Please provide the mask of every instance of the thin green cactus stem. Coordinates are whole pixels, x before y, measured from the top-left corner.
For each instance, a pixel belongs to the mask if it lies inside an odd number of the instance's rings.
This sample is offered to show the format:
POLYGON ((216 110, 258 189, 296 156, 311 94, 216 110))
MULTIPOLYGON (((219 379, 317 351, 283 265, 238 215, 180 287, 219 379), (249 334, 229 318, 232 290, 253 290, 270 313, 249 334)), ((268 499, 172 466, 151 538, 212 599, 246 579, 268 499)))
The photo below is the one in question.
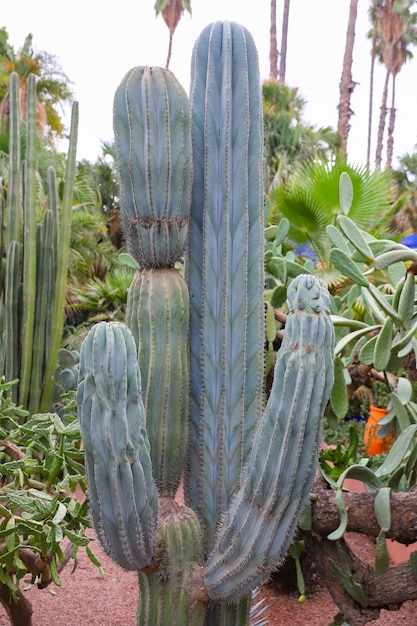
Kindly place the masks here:
MULTIPOLYGON (((58 229, 56 256, 56 265, 54 291, 51 316, 50 335, 47 358, 45 366, 43 389, 40 407, 40 411, 46 411, 49 407, 50 398, 59 351, 61 344, 65 318, 65 310, 66 290, 70 250, 71 228, 74 183, 75 178, 77 141, 79 114, 78 103, 74 102, 72 106, 68 153, 66 167, 62 207, 58 229)), ((53 193, 50 199, 52 203, 58 198, 53 193)), ((53 209, 57 215, 57 208, 53 209)))
POLYGON ((37 276, 36 292, 35 323, 33 335, 33 354, 29 400, 29 412, 32 414, 38 411, 42 390, 43 370, 45 357, 49 338, 47 334, 48 328, 47 321, 50 308, 54 269, 54 249, 52 245, 54 226, 54 213, 48 208, 44 214, 42 223, 37 225, 37 265, 38 269, 37 276))
MULTIPOLYGON (((21 269, 21 244, 14 240, 9 243, 6 260, 5 297, 5 304, 4 327, 3 348, 4 352, 7 357, 5 361, 5 376, 7 381, 18 380, 20 368, 19 359, 19 337, 20 333, 19 322, 19 317, 16 313, 19 307, 19 296, 21 269)), ((17 395, 18 391, 17 385, 13 385, 11 389, 12 399, 16 404, 18 401, 17 395)))
POLYGON ((6 240, 6 249, 11 241, 20 241, 21 215, 19 204, 20 174, 20 133, 19 90, 19 76, 14 72, 10 75, 9 88, 9 177, 7 199, 6 240))
POLYGON ((33 335, 35 323, 35 316, 37 260, 36 255, 36 234, 37 230, 36 221, 36 152, 37 130, 36 107, 36 78, 35 74, 30 74, 28 80, 26 161, 25 174, 24 210, 23 265, 23 303, 21 338, 21 366, 19 390, 19 403, 26 407, 28 403, 32 367, 33 345, 33 335))

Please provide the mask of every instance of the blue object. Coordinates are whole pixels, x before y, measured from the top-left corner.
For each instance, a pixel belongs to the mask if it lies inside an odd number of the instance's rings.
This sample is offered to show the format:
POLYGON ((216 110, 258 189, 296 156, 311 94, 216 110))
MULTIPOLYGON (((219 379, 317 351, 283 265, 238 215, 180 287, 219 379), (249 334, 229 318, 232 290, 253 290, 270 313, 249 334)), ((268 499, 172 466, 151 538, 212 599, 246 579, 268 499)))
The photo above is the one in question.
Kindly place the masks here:
POLYGON ((405 236, 399 241, 403 244, 413 249, 417 249, 417 234, 410 234, 405 236))

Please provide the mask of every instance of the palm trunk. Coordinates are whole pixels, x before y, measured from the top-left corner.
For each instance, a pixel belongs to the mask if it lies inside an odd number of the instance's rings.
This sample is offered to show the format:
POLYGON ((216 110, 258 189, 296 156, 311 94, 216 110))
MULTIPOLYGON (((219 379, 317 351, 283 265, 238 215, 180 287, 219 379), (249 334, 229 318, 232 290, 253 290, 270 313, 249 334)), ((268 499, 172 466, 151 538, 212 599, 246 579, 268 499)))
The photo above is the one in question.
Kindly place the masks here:
POLYGON ((290 0, 284 0, 283 18, 282 25, 281 50, 280 60, 279 75, 279 81, 284 84, 285 83, 286 67, 287 42, 288 34, 289 13, 290 7, 290 0))
POLYGON ((355 35, 355 29, 357 14, 357 10, 358 0, 351 0, 348 25, 347 31, 342 73, 340 87, 338 130, 341 144, 341 152, 346 158, 348 136, 350 128, 350 119, 353 113, 350 104, 352 94, 356 83, 353 81, 352 76, 353 51, 355 35))
POLYGON ((270 64, 270 79, 276 81, 278 78, 278 49, 277 42, 276 19, 276 0, 271 0, 270 19, 270 52, 269 56, 270 64))
POLYGON ((374 75, 376 52, 375 54, 376 40, 376 31, 374 27, 373 31, 371 60, 370 77, 369 104, 368 111, 368 126, 367 149, 367 155, 366 160, 368 167, 370 163, 371 144, 372 138, 373 103, 374 89, 374 75))
POLYGON ((166 64, 166 70, 167 68, 168 70, 171 57, 172 49, 173 37, 174 31, 170 29, 169 30, 169 41, 167 57, 166 64))
POLYGON ((382 99, 378 129, 377 144, 376 148, 375 165, 376 169, 380 169, 381 165, 382 158, 383 140, 387 110, 388 87, 390 74, 390 70, 387 70, 382 99))
POLYGON ((392 93, 390 113, 389 120, 388 132, 387 143, 387 167, 391 168, 392 164, 394 144, 394 133, 396 113, 395 104, 395 92, 396 76, 397 75, 393 74, 392 81, 392 93))

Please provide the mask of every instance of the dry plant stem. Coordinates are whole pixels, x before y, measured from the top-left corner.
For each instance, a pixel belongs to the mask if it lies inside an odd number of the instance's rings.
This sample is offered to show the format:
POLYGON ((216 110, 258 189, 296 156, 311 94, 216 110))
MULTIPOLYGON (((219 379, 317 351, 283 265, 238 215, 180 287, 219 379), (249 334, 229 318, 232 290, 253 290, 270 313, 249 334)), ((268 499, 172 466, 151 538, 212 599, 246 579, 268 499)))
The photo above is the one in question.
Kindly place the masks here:
MULTIPOLYGON (((417 486, 407 493, 391 493, 391 526, 386 536, 404 544, 416 542, 417 532, 417 486)), ((342 495, 348 513, 348 531, 361 533, 370 536, 377 537, 380 530, 374 511, 375 494, 369 493, 361 493, 347 492, 342 495)), ((340 514, 335 499, 335 491, 329 488, 322 477, 317 475, 312 491, 317 497, 312 506, 312 523, 314 531, 321 536, 325 537, 338 527, 340 520, 340 514)))
POLYGON ((14 460, 23 460, 25 457, 25 453, 16 445, 6 440, 0 440, 0 445, 3 449, 3 452, 9 456, 14 460))
POLYGON ((10 589, 2 583, 0 583, 0 601, 6 611, 11 623, 20 626, 32 626, 32 607, 30 602, 25 597, 19 588, 17 592, 18 601, 15 603, 11 597, 10 589))
POLYGON ((417 587, 409 562, 401 563, 395 566, 390 567, 386 574, 378 575, 372 567, 362 562, 358 556, 354 554, 344 541, 339 542, 342 548, 354 580, 362 586, 368 601, 368 605, 365 609, 351 597, 329 564, 330 558, 341 568, 342 564, 336 542, 331 541, 312 533, 305 536, 307 547, 313 556, 322 577, 335 603, 343 614, 346 621, 352 626, 361 626, 378 618, 380 609, 399 609, 403 602, 417 598, 417 587))
MULTIPOLYGON (((378 618, 380 609, 392 609, 395 604, 398 608, 405 601, 417 598, 417 588, 410 562, 405 562, 391 567, 384 575, 378 575, 372 566, 363 562, 349 547, 344 540, 337 542, 327 540, 327 535, 339 526, 340 516, 336 503, 334 491, 328 488, 322 477, 318 475, 313 487, 313 491, 317 498, 312 505, 312 532, 304 535, 307 546, 334 601, 343 614, 346 621, 352 626, 360 626, 378 618), (344 569, 340 554, 340 546, 354 580, 361 585, 368 601, 367 607, 363 608, 348 593, 330 565, 331 560, 337 564, 340 569, 344 569)), ((406 544, 415 541, 417 530, 417 488, 407 493, 394 493, 391 497, 392 524, 387 536, 406 544)), ((348 510, 348 531, 376 537, 380 530, 374 512, 374 504, 375 494, 346 492, 343 496, 345 505, 348 510)))

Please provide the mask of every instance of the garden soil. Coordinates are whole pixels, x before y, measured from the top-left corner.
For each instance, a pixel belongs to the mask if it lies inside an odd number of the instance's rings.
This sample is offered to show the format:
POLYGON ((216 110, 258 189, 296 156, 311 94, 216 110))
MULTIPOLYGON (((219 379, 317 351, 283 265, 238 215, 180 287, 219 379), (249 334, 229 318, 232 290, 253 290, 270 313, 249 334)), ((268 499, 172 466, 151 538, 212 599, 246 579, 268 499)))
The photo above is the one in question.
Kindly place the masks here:
MULTIPOLYGON (((62 586, 51 585, 41 590, 34 586, 24 591, 33 608, 33 626, 136 626, 135 614, 137 602, 137 580, 134 572, 126 572, 104 554, 94 532, 90 529, 89 536, 93 539, 91 546, 101 563, 105 576, 100 576, 99 570, 91 562, 83 549, 79 548, 78 565, 73 572, 72 562, 68 563, 61 573, 62 586)), ((306 580, 306 600, 302 603, 298 602, 299 593, 293 584, 287 584, 286 575, 282 575, 277 579, 262 587, 258 600, 262 598, 266 607, 264 615, 269 621, 269 626, 330 626, 338 611, 315 569, 313 564, 309 564, 306 580)), ((369 622, 370 626, 417 626, 417 601, 408 601, 397 611, 381 611, 379 619, 369 622)), ((349 545, 361 556, 369 559, 373 557, 373 542, 368 538, 354 534, 349 534, 349 545)), ((0 626, 10 626, 4 609, 0 603, 0 626)), ((171 626, 183 626, 178 623, 171 626)))

